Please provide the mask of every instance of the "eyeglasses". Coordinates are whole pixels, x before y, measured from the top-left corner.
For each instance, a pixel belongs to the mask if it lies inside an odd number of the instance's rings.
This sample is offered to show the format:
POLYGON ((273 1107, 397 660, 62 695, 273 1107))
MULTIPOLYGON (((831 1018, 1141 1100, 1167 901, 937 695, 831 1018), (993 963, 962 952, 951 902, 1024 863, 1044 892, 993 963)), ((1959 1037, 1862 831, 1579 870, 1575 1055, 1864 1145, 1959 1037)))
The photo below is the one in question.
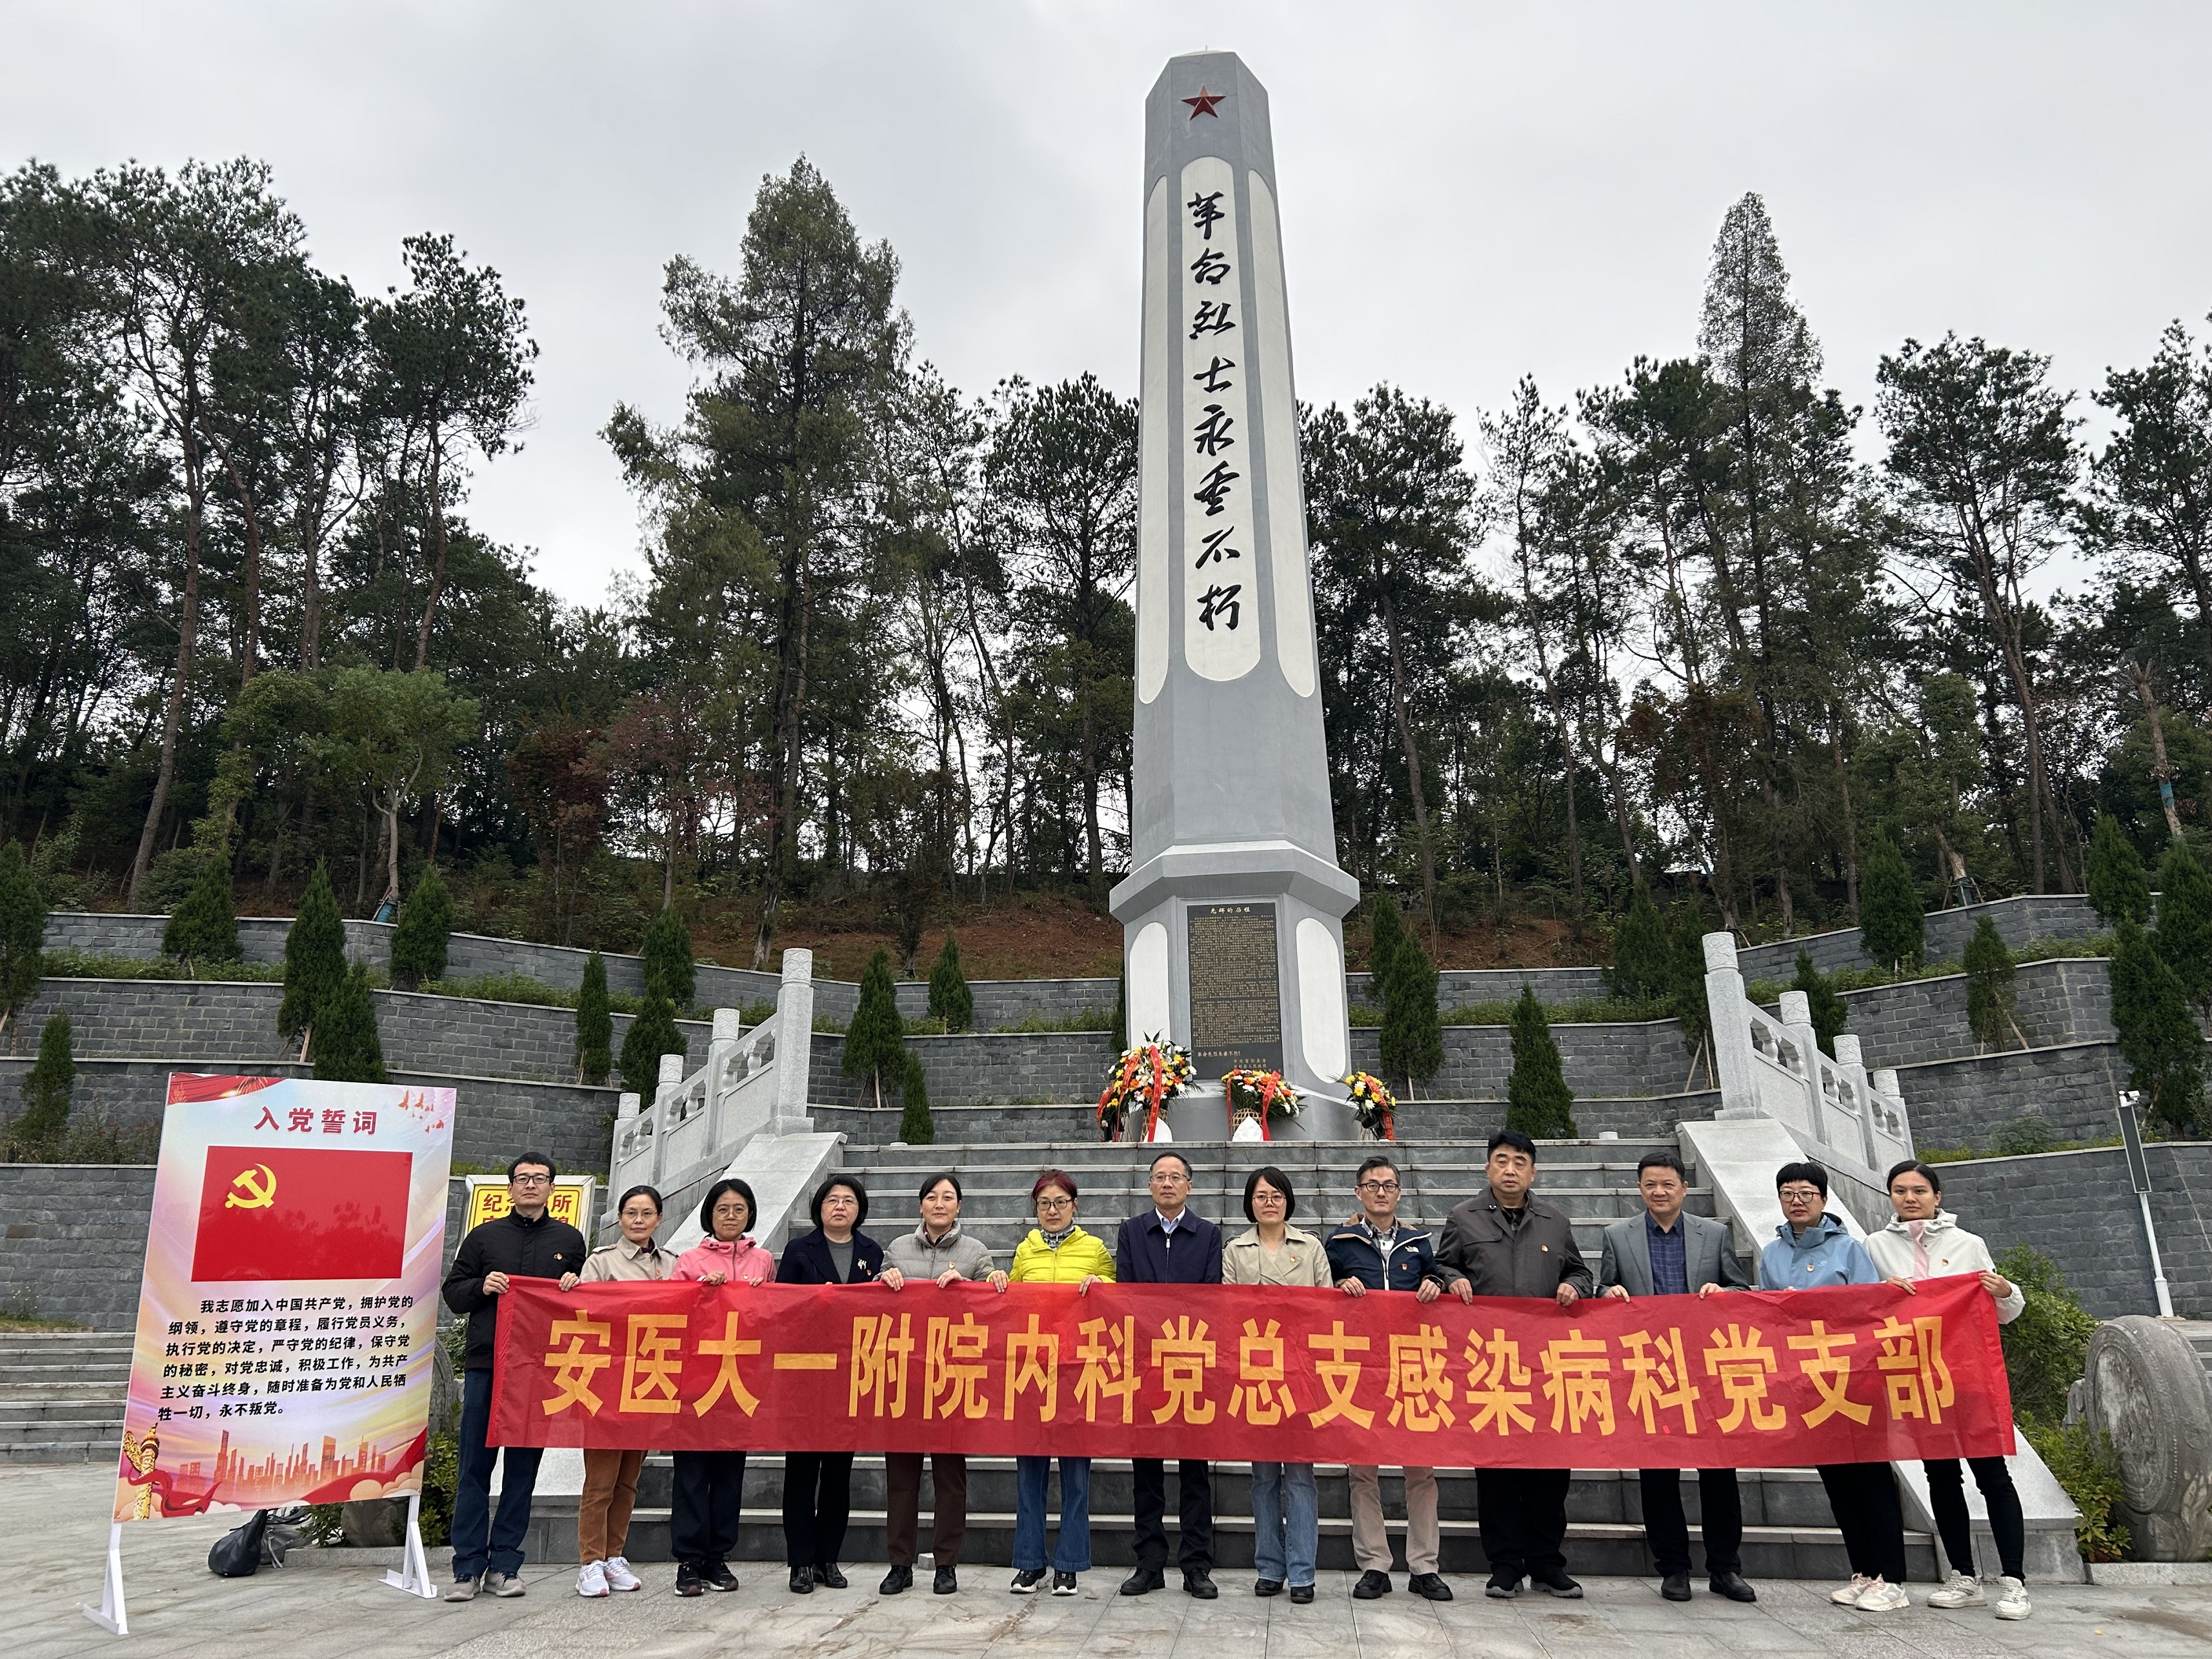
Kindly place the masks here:
POLYGON ((1191 1178, 1187 1175, 1165 1171, 1153 1174, 1151 1177, 1151 1184, 1188 1184, 1191 1178))
POLYGON ((1358 1182, 1358 1190, 1381 1195, 1394 1194, 1401 1191, 1401 1183, 1395 1181, 1382 1182, 1371 1181, 1358 1182))
POLYGON ((1041 1211, 1054 1211, 1073 1207, 1073 1200, 1065 1197, 1039 1197, 1036 1201, 1036 1208, 1041 1211))
POLYGON ((550 1175, 536 1174, 518 1174, 509 1177, 509 1185, 514 1187, 551 1184, 553 1177, 550 1175))
POLYGON ((1823 1195, 1814 1188, 1784 1188, 1778 1195, 1784 1205, 1816 1203, 1822 1200, 1823 1195))

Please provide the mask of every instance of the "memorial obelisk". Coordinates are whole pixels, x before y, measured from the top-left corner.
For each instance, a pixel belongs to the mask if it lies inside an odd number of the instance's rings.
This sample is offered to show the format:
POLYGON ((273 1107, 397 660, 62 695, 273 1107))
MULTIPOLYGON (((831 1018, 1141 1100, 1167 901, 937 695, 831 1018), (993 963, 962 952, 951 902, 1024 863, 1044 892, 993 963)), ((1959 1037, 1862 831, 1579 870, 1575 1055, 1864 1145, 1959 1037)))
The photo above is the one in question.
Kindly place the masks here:
MULTIPOLYGON (((1158 1034, 1191 1048, 1202 1093, 1171 1106, 1168 1122, 1177 1139, 1224 1139, 1228 1130, 1218 1079, 1236 1066, 1280 1071, 1297 1087, 1340 1097, 1348 1058, 1341 918, 1358 900, 1358 883, 1337 866, 1309 568, 1276 179, 1266 91, 1234 53, 1210 52, 1172 58, 1147 99, 1132 872, 1112 892, 1112 914, 1124 924, 1128 1040, 1158 1034)), ((1318 1098, 1278 1137, 1350 1139, 1357 1132, 1348 1107, 1318 1098)))

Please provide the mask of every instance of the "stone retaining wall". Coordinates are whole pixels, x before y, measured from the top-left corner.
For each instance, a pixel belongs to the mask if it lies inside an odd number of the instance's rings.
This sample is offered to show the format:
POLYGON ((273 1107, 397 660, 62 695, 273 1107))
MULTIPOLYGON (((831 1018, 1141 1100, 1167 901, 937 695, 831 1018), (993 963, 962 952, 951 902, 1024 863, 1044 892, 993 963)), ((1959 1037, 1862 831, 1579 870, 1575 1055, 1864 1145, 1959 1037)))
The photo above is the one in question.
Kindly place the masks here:
MULTIPOLYGON (((2083 939, 2104 931, 2103 924, 2089 907, 2085 894, 2022 896, 1929 913, 1925 918, 1923 958, 1931 963, 1959 959, 1982 916, 1988 915, 2008 944, 2016 951, 2037 940, 2083 939)), ((1875 966, 1863 951, 1858 929, 1848 928, 1745 948, 1739 951, 1739 967, 1747 980, 1786 981, 1794 976, 1796 956, 1801 948, 1808 951, 1820 972, 1875 966)))
POLYGON ((1911 1117, 1915 1146, 1924 1148, 1991 1147, 2008 1124, 2032 1112, 2041 1115, 2059 1140, 2097 1140, 2118 1136, 2117 1099, 2129 1071, 2113 1042, 2084 1042, 1928 1063, 1899 1068, 1899 1085, 1911 1117))

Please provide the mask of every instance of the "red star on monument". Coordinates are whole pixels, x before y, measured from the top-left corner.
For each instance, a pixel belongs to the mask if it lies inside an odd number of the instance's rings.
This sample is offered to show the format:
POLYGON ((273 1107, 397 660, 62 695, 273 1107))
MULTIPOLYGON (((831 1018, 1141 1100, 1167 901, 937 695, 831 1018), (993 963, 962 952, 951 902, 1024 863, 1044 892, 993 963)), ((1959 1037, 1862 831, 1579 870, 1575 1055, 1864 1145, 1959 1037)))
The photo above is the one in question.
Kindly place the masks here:
POLYGON ((1218 118, 1216 106, 1229 94, 1212 94, 1203 84, 1200 94, 1182 100, 1192 108, 1191 120, 1202 114, 1218 118))

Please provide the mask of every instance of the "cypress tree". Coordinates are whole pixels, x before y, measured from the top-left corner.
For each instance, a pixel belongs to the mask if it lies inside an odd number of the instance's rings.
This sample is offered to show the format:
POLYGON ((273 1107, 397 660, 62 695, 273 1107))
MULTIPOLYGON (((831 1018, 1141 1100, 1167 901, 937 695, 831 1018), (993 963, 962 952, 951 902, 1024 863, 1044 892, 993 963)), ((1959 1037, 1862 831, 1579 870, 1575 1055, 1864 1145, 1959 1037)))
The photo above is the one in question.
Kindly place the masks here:
MULTIPOLYGON (((1380 1034, 1381 1064, 1386 1075, 1404 1077, 1408 1084, 1432 1077, 1443 1062, 1442 1024, 1437 1000, 1438 975, 1417 934, 1401 928, 1388 957, 1389 967, 1382 991, 1383 1021, 1380 1034)), ((1385 898, 1376 914, 1395 915, 1395 902, 1385 898)))
POLYGON ((918 1056, 908 1051, 902 1081, 902 1107, 899 1139, 909 1146, 931 1145, 934 1140, 934 1127, 923 1068, 918 1056))
POLYGON ((1978 1043, 1989 1048, 2001 1046, 2008 1032, 2019 1035, 2014 1015, 2015 958, 1989 916, 1981 916, 1964 952, 1969 1025, 1978 1043))
POLYGON ((376 1019, 373 992, 365 966, 356 962, 348 968, 316 1018, 313 1069, 318 1080, 383 1083, 387 1079, 376 1019))
POLYGON ((696 992, 696 973, 689 929, 680 915, 672 907, 660 912, 648 927, 642 945, 644 985, 648 995, 658 995, 666 1000, 674 1010, 690 1008, 696 992))
POLYGON ((1686 1054, 1692 1059, 1692 1076, 1695 1076, 1695 1059, 1709 1042, 1711 1024, 1703 943, 1705 921, 1695 905, 1685 902, 1676 908, 1669 926, 1670 963, 1668 1000, 1671 1015, 1678 1021, 1686 1054))
POLYGON ((2103 813, 2096 822, 2085 861, 2086 885, 2092 907, 2108 926, 2115 926, 2123 920, 2147 925, 2152 918, 2151 890, 2142 860, 2114 817, 2103 813))
POLYGON ((1510 1024, 1513 1064, 1507 1087, 1507 1127, 1539 1138, 1572 1138, 1578 1133, 1571 1112, 1574 1096, 1565 1082, 1560 1056, 1542 1006, 1534 996, 1532 988, 1526 981, 1514 1006, 1510 1024))
POLYGON ((10 1028, 10 1049, 15 1048, 15 1018, 21 1008, 35 994, 42 975, 42 950, 47 915, 34 878, 19 843, 12 841, 0 848, 0 1021, 10 1028))
POLYGON ((163 954, 180 959, 189 969, 198 962, 230 963, 240 957, 228 853, 219 848, 207 859, 191 888, 171 914, 163 933, 163 954))
POLYGON ((685 1052, 686 1045, 677 1029, 673 1007, 665 997, 648 992, 640 1012, 631 1021, 621 1047, 619 1066, 625 1089, 640 1095, 641 1101, 650 1104, 658 1089, 661 1055, 685 1052))
POLYGON ((2118 923, 2111 969, 2112 1017, 2121 1053, 2131 1068, 2130 1085, 2143 1093, 2153 1117, 2176 1129, 2189 1129, 2204 1118, 2203 1079, 2204 1036, 2180 981, 2160 956, 2152 940, 2135 921, 2124 918, 2118 923))
POLYGON ((1672 981, 1672 951, 1665 924, 1647 890, 1638 884, 1632 896, 1628 912, 1614 935, 1613 965, 1608 971, 1608 984, 1614 997, 1639 1002, 1666 997, 1672 981))
POLYGON ((595 950, 590 952, 583 974, 575 1016, 575 1057, 580 1082, 596 1086, 605 1085, 612 1066, 611 1023, 605 966, 601 953, 595 950))
POLYGON ((1379 891, 1375 895, 1370 945, 1370 1004, 1379 1007, 1384 1006, 1389 971, 1399 944, 1407 936, 1395 896, 1386 891, 1379 891))
POLYGON ((47 1146, 59 1140, 70 1114, 75 1074, 71 1028, 67 1010, 58 1010, 46 1019, 41 1030, 35 1062, 23 1078, 21 1087, 25 1109, 16 1127, 22 1140, 47 1146))
POLYGON ((2160 867, 2154 942, 2160 956, 2179 981, 2187 999, 2202 1008, 2212 1003, 2212 879, 2181 838, 2170 839, 2160 867))
POLYGON ((943 1019, 946 1032, 965 1031, 973 1024, 975 1000, 963 972, 957 939, 949 928, 944 944, 929 976, 928 1012, 933 1017, 943 1019))
POLYGON ((858 1006, 847 1034, 842 1062, 844 1075, 867 1079, 876 1107, 882 1106, 883 1084, 887 1076, 896 1085, 907 1076, 908 1057, 903 1041, 903 1022, 897 1011, 890 955, 879 946, 872 955, 860 981, 858 1006))
POLYGON ((1115 1000, 1110 1016, 1112 1034, 1118 1048, 1128 1046, 1127 1006, 1127 970, 1125 961, 1121 971, 1117 974, 1115 1000))
POLYGON ((1864 951, 1877 963, 1893 970, 1919 963, 1924 943, 1924 921, 1921 896, 1901 851, 1886 831, 1877 832, 1862 876, 1860 895, 1861 935, 1864 951))
POLYGON ((283 994, 277 1018, 281 1036, 301 1038, 302 1060, 309 1057, 314 1023, 347 972, 343 926, 325 868, 318 864, 287 934, 284 956, 283 994))
POLYGON ((1808 950, 1802 946, 1796 958, 1796 975, 1790 988, 1807 994, 1812 1022, 1819 1048, 1832 1060, 1835 1054, 1835 1037, 1844 1030, 1848 1022, 1849 1010, 1835 989, 1832 981, 1816 969, 1808 950))
POLYGON ((453 911, 450 896, 434 865, 428 866, 403 907, 391 942, 391 968, 394 983, 404 989, 414 989, 422 982, 443 979, 447 968, 453 911))

